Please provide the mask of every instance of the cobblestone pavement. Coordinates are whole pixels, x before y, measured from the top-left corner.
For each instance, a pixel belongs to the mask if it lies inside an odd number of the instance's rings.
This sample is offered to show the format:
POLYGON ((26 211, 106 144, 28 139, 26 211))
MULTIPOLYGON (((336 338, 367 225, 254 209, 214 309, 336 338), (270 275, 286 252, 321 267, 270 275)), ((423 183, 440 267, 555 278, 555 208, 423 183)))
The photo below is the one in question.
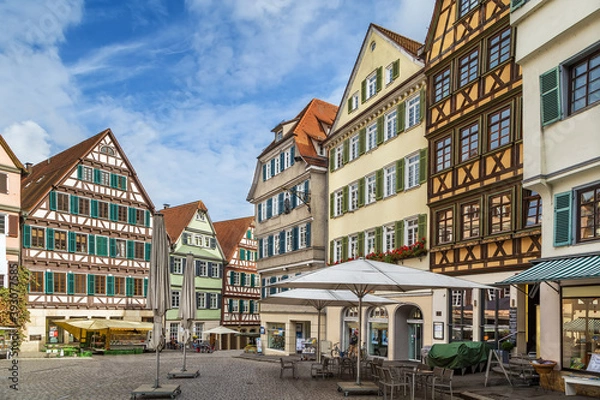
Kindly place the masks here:
MULTIPOLYGON (((179 384, 182 392, 177 398, 182 400, 193 399, 293 400, 298 399, 316 400, 343 399, 343 394, 337 391, 338 378, 311 378, 310 373, 311 362, 298 362, 298 379, 292 379, 288 370, 283 379, 279 379, 280 369, 278 359, 261 356, 241 358, 239 350, 215 352, 211 354, 199 353, 188 354, 187 370, 200 370, 200 376, 193 379, 166 379, 167 372, 182 367, 182 352, 164 351, 160 357, 160 384, 179 384)), ((73 358, 20 358, 18 364, 18 391, 10 389, 11 360, 0 360, 0 399, 54 400, 115 399, 129 399, 132 391, 141 385, 154 383, 156 371, 156 357, 153 352, 139 355, 95 356, 91 359, 73 358)), ((456 391, 471 389, 481 395, 488 395, 490 399, 557 399, 565 396, 555 392, 546 392, 539 388, 511 388, 496 378, 491 388, 483 389, 483 372, 456 377, 455 384, 456 391)), ((348 397, 357 400, 376 399, 377 396, 356 396, 348 397)), ((583 396, 575 396, 568 399, 591 399, 583 396)))

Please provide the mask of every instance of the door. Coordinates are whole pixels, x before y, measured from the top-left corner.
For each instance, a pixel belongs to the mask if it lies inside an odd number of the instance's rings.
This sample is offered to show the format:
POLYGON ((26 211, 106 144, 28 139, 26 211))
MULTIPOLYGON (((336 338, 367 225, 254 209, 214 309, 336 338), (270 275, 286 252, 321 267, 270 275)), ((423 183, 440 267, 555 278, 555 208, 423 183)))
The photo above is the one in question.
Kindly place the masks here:
POLYGON ((422 323, 408 323, 408 341, 409 339, 408 348, 408 357, 410 360, 421 361, 422 336, 422 323))

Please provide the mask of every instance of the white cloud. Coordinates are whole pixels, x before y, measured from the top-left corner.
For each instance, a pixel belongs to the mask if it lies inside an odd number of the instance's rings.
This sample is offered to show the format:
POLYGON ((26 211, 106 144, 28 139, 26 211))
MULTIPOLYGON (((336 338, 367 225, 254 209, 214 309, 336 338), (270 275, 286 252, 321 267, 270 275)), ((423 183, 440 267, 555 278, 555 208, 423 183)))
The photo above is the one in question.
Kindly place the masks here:
POLYGON ((10 147, 20 160, 24 164, 28 162, 35 164, 49 158, 51 154, 50 149, 50 136, 43 128, 31 120, 13 124, 9 126, 2 131, 2 135, 10 147), (25 154, 27 158, 22 158, 25 154))

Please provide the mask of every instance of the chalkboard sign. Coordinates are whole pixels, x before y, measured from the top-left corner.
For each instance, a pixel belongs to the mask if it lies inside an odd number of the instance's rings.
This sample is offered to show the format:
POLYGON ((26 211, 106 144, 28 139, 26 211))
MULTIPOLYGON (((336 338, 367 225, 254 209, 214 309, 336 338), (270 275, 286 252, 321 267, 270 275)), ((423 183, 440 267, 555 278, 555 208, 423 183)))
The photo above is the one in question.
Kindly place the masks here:
POLYGON ((510 334, 513 334, 517 332, 517 308, 510 308, 509 311, 509 326, 510 334))

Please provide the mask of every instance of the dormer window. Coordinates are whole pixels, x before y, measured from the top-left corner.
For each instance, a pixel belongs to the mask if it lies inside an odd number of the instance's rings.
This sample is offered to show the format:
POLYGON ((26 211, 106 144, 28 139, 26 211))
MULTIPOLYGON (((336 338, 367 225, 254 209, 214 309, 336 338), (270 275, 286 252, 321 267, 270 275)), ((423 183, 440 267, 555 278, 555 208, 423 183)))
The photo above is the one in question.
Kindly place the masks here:
POLYGON ((205 220, 205 216, 203 212, 201 211, 197 211, 196 216, 196 220, 203 221, 205 220))
POLYGON ((100 151, 101 153, 106 154, 110 156, 114 156, 115 155, 115 151, 112 147, 108 146, 102 146, 100 149, 100 151))
POLYGON ((280 141, 283 137, 283 132, 282 130, 277 132, 276 131, 275 137, 275 141, 280 141))

